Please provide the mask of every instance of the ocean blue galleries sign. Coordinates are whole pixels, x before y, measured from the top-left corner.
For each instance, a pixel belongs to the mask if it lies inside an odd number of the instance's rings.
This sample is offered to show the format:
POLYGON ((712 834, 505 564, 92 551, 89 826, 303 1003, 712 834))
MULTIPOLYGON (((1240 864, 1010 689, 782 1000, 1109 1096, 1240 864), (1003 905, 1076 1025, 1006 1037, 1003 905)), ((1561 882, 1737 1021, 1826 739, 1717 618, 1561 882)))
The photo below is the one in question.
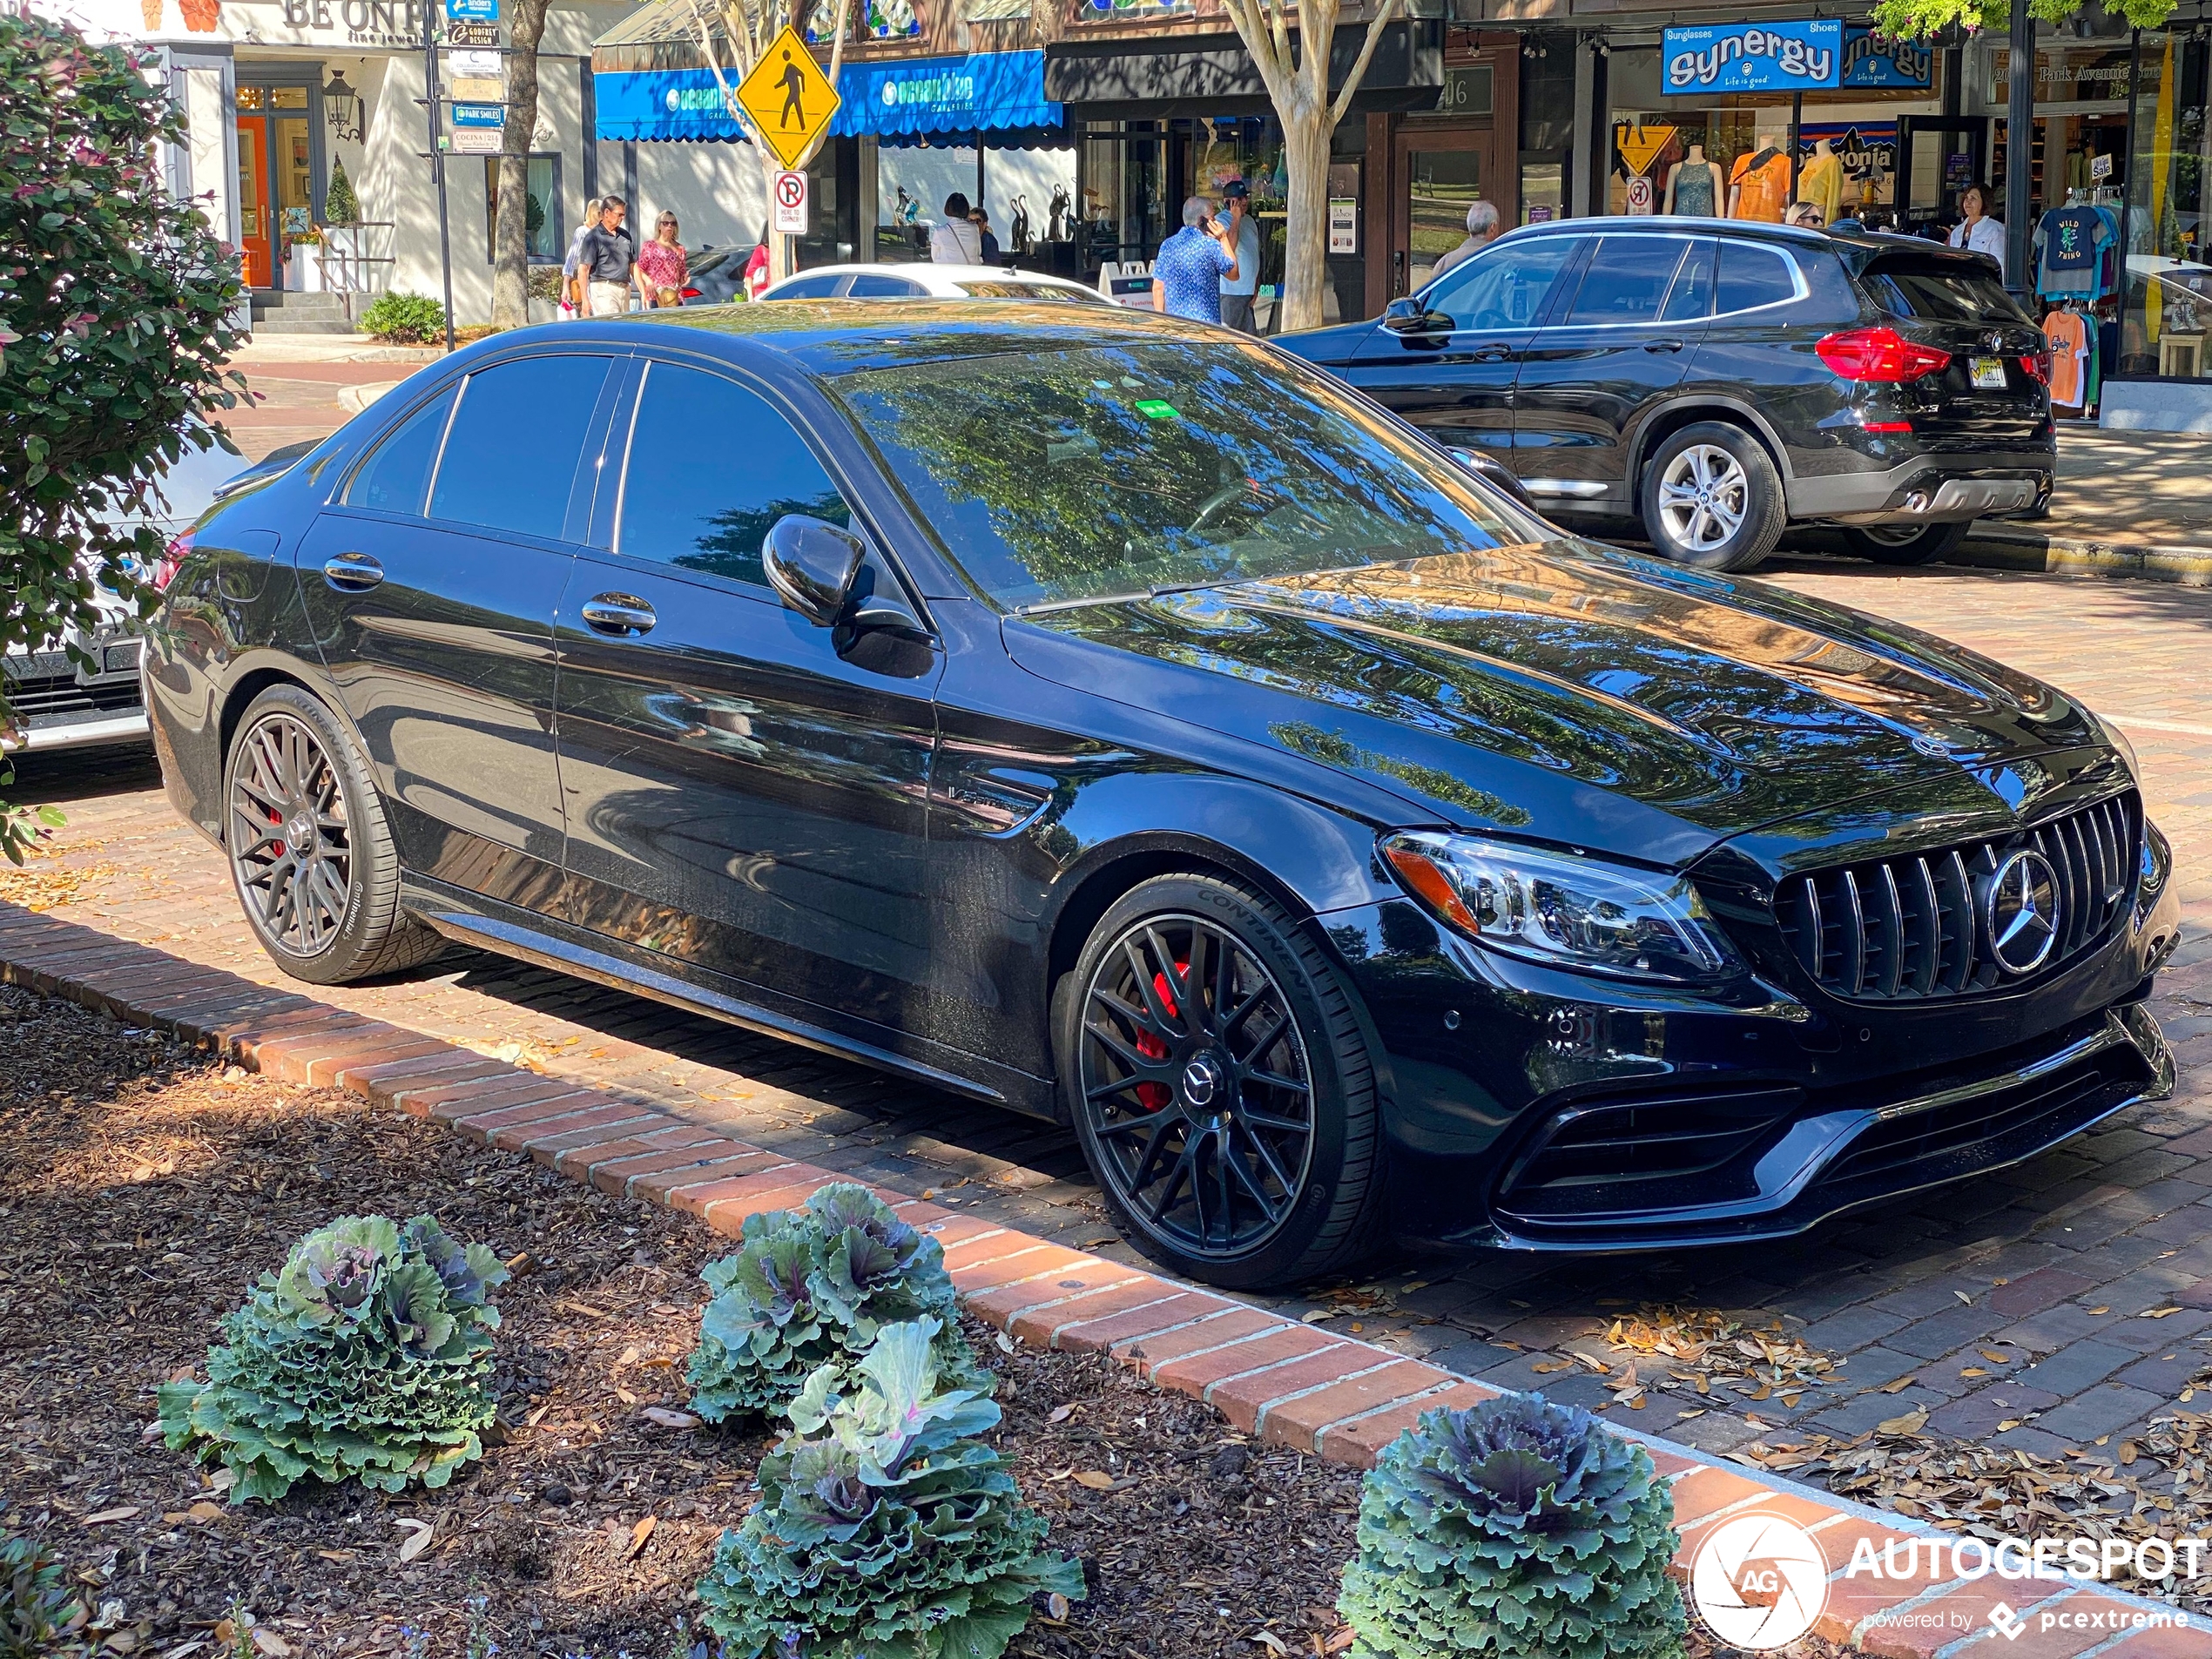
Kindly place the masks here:
POLYGON ((1669 97, 1752 91, 1797 91, 1837 88, 1840 83, 1844 26, 1840 18, 1767 24, 1743 23, 1666 29, 1662 44, 1663 91, 1669 97))

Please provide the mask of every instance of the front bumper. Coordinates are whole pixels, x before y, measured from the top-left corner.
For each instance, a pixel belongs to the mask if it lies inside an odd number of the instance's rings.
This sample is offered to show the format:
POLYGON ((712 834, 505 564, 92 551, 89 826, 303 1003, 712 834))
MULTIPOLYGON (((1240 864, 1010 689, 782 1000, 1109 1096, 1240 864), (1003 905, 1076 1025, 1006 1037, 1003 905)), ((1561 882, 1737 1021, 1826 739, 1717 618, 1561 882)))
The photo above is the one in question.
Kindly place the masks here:
POLYGON ((0 662, 9 702, 17 718, 16 736, 0 736, 0 752, 44 752, 142 742, 149 732, 143 688, 141 639, 115 631, 80 641, 100 666, 96 671, 73 662, 64 649, 15 653, 0 662))
POLYGON ((2048 499, 2054 479, 2055 451, 2020 450, 1957 455, 1930 452, 1888 468, 1797 476, 1788 486, 1788 510, 1792 519, 1816 519, 1844 525, 1891 525, 1949 523, 2033 512, 2048 499))
POLYGON ((1627 985, 1538 968, 1480 950, 1404 902, 1320 917, 1345 973, 1360 989, 1375 1035, 1398 1237, 1414 1245, 1580 1251, 1655 1250, 1803 1234, 1834 1216, 2018 1163, 2172 1085, 2172 1060, 2143 1001, 2178 936, 2178 901, 2172 883, 2118 924, 2109 940, 2054 975, 2014 991, 1875 1007, 1844 1005, 1781 976, 1751 977, 1723 995, 1627 985))

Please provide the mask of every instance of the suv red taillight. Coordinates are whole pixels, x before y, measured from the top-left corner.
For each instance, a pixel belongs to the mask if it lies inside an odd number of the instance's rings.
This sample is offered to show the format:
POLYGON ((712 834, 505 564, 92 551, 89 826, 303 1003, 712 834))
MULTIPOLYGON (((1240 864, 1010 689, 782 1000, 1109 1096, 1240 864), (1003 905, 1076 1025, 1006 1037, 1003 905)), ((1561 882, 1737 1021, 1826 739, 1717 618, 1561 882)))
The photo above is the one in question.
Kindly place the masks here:
POLYGON ((161 556, 152 564, 146 574, 147 582, 158 591, 165 591, 183 562, 192 550, 193 543, 193 533, 188 530, 172 538, 167 544, 161 556))
POLYGON ((2033 380, 2045 386, 2049 383, 2053 356, 2047 350, 2022 355, 2019 360, 2022 369, 2033 380))
POLYGON ((1838 332, 1818 341, 1815 349, 1825 365, 1840 378, 1851 381, 1895 383, 1909 382, 1945 369, 1952 360, 1949 353, 1909 341, 1891 327, 1879 327, 1838 332))

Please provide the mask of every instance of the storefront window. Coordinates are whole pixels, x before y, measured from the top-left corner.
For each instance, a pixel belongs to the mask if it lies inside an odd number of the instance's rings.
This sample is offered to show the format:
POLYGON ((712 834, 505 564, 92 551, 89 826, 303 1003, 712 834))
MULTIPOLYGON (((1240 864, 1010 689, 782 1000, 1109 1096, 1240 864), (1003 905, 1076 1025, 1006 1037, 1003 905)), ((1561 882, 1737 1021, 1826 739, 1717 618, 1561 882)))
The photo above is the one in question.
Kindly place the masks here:
MULTIPOLYGON (((530 260, 555 260, 564 254, 560 206, 560 156, 541 153, 528 158, 527 193, 527 251, 530 260)), ((485 185, 488 262, 496 262, 500 158, 485 158, 485 185)), ((650 236, 651 228, 646 225, 638 233, 650 236)))
POLYGON ((1524 37, 1520 92, 1519 202, 1521 223, 1543 222, 1568 216, 1567 183, 1572 169, 1576 42, 1573 35, 1539 30, 1524 37))
POLYGON ((2144 32, 2141 37, 2134 113, 2136 157, 2127 190, 2127 273, 2115 372, 2126 375, 2212 380, 2212 262, 2208 262, 2206 239, 2212 233, 2212 165, 2207 165, 2207 99, 2212 44, 2195 35, 2144 32))
POLYGON ((1663 90, 1659 46, 1615 46, 1607 63, 1613 151, 1604 211, 1612 213, 1735 217, 1778 223, 1792 200, 1817 206, 1824 224, 1851 218, 1871 229, 1898 228, 1900 118, 1931 116, 1943 107, 1939 54, 1908 43, 1878 42, 1860 25, 1846 29, 1839 88, 1803 93, 1800 114, 1791 96, 1779 92, 1731 92, 1673 98, 1663 90))

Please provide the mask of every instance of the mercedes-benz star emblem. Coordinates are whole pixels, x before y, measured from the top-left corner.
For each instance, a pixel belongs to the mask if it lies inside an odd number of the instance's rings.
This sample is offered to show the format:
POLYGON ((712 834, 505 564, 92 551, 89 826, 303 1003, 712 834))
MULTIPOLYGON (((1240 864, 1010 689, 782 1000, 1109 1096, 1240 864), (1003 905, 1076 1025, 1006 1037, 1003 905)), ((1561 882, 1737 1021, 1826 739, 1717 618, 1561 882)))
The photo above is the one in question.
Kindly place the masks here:
POLYGON ((2035 851, 2022 848, 2001 861, 1990 882, 1986 900, 1986 920, 1992 951, 2000 966, 2014 975, 2027 974, 2042 966, 2057 945, 2060 922, 2060 895, 2056 872, 2047 858, 2035 851))
POLYGON ((1183 1077, 1183 1089, 1186 1100, 1191 1106, 1203 1109, 1211 1103, 1219 1080, 1217 1064, 1211 1055, 1202 1055, 1192 1059, 1186 1067, 1183 1077))

